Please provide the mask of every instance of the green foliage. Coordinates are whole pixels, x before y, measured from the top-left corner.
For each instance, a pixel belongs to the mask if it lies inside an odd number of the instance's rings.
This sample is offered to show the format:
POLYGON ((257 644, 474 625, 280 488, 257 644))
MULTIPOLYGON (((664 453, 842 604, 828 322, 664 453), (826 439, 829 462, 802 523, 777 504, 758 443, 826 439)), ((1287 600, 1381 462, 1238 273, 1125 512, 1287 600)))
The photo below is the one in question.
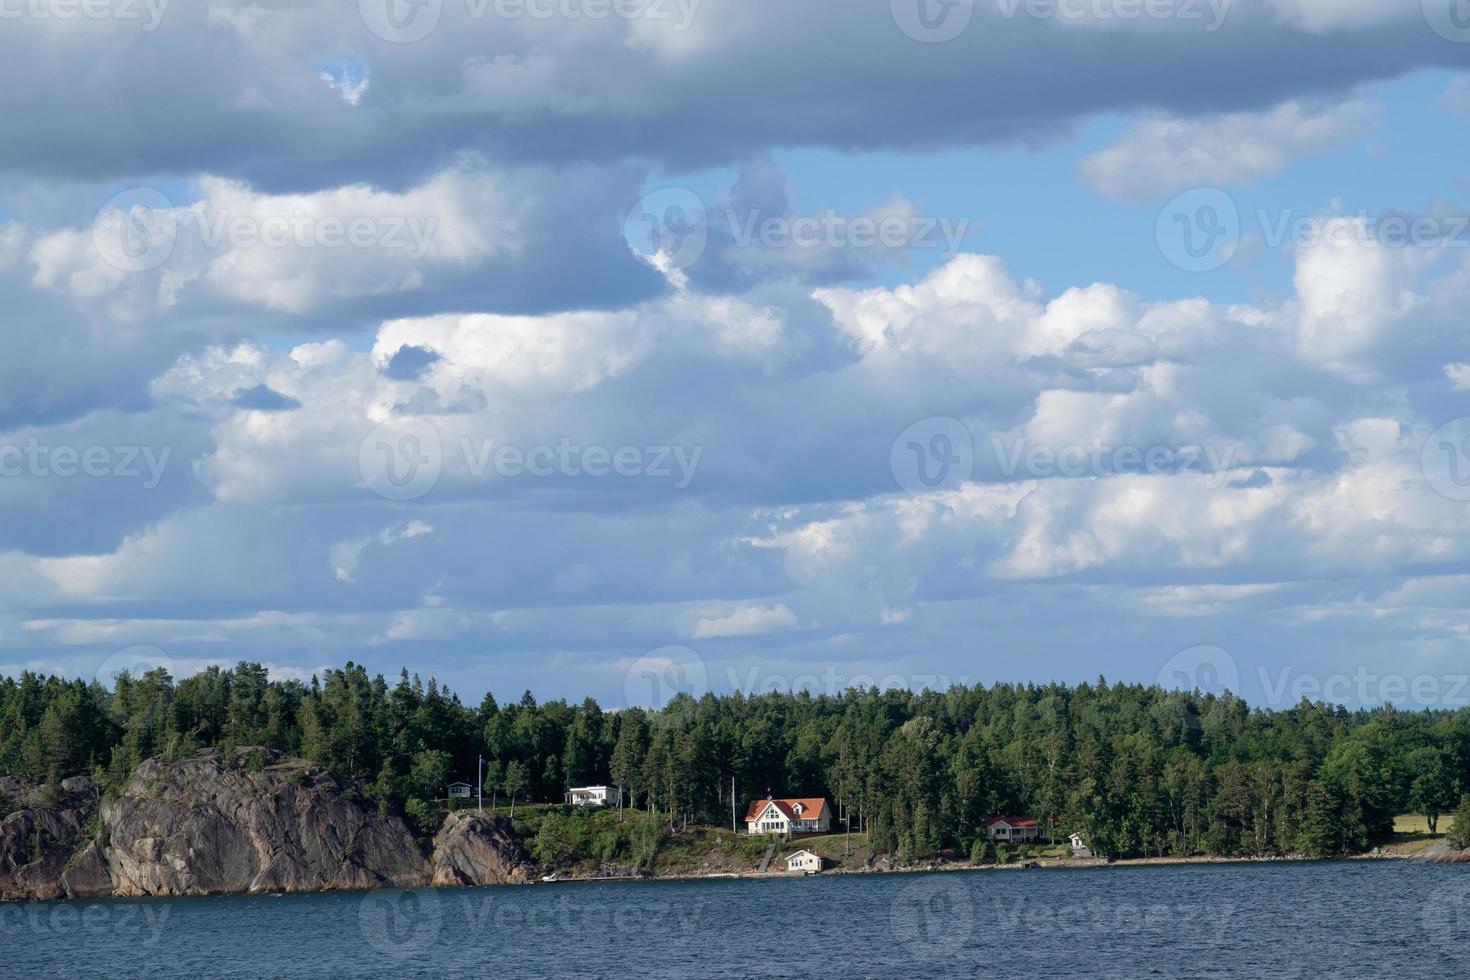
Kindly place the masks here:
POLYGON ((1449 847, 1462 850, 1470 849, 1470 792, 1461 797, 1458 809, 1455 811, 1454 822, 1447 835, 1447 842, 1449 847))
POLYGON ((441 817, 433 804, 417 797, 410 797, 404 804, 404 813, 411 828, 418 836, 426 838, 431 836, 437 831, 441 821, 441 817))
POLYGON ((472 707, 437 684, 402 672, 393 683, 352 663, 308 680, 271 682, 262 666, 249 662, 176 681, 164 670, 118 677, 115 688, 31 674, 0 679, 0 771, 33 783, 90 771, 104 794, 113 796, 145 758, 179 759, 202 747, 258 747, 300 757, 362 783, 385 810, 417 800, 420 833, 440 815, 423 809, 457 778, 472 782, 483 756, 486 807, 512 806, 539 828, 544 803, 559 806, 568 784, 615 784, 626 791, 622 823, 611 813, 568 815, 588 824, 551 823, 547 854, 563 854, 575 829, 577 859, 648 862, 670 831, 695 823, 729 826, 733 778, 737 815, 764 793, 827 796, 875 851, 914 860, 975 852, 987 816, 1023 813, 1083 834, 1097 854, 1112 857, 1170 854, 1280 855, 1300 852, 1325 856, 1362 851, 1387 838, 1393 815, 1413 810, 1433 819, 1470 788, 1470 712, 1355 711, 1305 702, 1284 711, 1253 711, 1240 699, 1121 684, 957 686, 943 692, 853 690, 834 696, 786 695, 678 696, 661 710, 604 712, 593 700, 539 702, 528 693, 503 705, 489 694, 472 707))
POLYGON ((532 856, 544 867, 553 868, 561 865, 574 855, 583 852, 586 847, 586 821, 576 816, 550 812, 541 822, 532 847, 532 856))

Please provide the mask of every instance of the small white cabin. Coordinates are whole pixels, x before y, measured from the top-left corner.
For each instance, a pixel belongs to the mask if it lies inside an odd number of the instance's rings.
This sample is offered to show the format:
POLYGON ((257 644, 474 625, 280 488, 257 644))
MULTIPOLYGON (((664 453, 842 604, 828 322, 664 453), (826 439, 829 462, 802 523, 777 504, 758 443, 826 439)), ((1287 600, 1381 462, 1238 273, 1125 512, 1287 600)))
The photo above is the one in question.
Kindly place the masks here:
POLYGON ((1071 853, 1073 857, 1080 858, 1089 858, 1093 857, 1093 853, 1087 845, 1081 835, 1073 832, 1070 836, 1071 853))
POLYGON ((985 825, 988 839, 993 842, 1004 843, 1030 842, 1040 840, 1042 836, 1039 822, 1036 818, 1009 816, 999 816, 988 819, 985 825))
POLYGON ((448 796, 453 799, 468 799, 474 797, 474 787, 470 784, 462 781, 450 783, 448 787, 448 796))
POLYGON ((617 804, 621 797, 620 787, 598 786, 570 788, 564 795, 565 804, 573 806, 582 807, 603 807, 617 804))
POLYGON ((823 866, 823 858, 808 850, 800 850, 788 856, 785 860, 786 870, 792 872, 799 872, 812 873, 821 871, 823 866))

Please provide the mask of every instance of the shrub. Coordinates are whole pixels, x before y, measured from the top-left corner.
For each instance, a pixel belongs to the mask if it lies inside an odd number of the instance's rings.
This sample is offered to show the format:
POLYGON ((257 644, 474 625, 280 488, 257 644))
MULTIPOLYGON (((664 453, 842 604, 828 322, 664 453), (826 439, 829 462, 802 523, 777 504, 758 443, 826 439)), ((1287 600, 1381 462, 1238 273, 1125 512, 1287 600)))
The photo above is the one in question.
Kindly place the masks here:
POLYGON ((1450 847, 1463 850, 1470 849, 1470 794, 1465 794, 1461 799, 1459 806, 1454 816, 1454 823, 1447 835, 1447 841, 1450 847))
POLYGON ((422 837, 429 837, 438 829, 439 819, 433 805, 417 797, 411 797, 404 803, 404 812, 412 828, 422 837))

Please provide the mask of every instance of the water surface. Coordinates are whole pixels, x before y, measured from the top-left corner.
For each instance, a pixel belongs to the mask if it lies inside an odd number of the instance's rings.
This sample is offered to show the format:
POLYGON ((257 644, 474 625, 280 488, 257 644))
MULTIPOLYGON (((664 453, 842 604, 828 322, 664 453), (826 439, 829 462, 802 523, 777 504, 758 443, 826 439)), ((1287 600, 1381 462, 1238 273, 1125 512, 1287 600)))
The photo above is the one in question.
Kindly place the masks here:
POLYGON ((292 978, 356 977, 639 976, 653 980, 710 977, 1153 977, 1157 978, 1358 977, 1470 977, 1470 868, 1366 861, 1144 867, 906 875, 819 876, 805 879, 606 883, 344 894, 38 903, 0 907, 0 975, 8 977, 147 977, 156 980, 210 976, 292 978))

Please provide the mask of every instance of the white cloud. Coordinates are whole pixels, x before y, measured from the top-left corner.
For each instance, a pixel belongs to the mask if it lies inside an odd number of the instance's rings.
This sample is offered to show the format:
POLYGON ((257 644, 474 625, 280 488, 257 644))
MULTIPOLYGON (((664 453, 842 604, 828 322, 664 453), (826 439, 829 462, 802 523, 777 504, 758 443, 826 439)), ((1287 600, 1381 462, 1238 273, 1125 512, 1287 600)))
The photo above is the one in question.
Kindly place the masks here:
POLYGON ((1198 184, 1224 185, 1253 182, 1281 173, 1291 161, 1306 154, 1329 149, 1367 133, 1376 118, 1376 109, 1360 99, 1324 106, 1289 101, 1265 113, 1235 113, 1207 118, 1152 118, 1134 124, 1111 146, 1080 161, 1078 174, 1102 195, 1119 200, 1143 200, 1162 196, 1198 184))
POLYGON ((724 615, 717 615, 699 619, 690 633, 691 638, 697 640, 760 635, 795 628, 798 624, 798 617, 784 603, 771 606, 748 605, 734 610, 724 615))

